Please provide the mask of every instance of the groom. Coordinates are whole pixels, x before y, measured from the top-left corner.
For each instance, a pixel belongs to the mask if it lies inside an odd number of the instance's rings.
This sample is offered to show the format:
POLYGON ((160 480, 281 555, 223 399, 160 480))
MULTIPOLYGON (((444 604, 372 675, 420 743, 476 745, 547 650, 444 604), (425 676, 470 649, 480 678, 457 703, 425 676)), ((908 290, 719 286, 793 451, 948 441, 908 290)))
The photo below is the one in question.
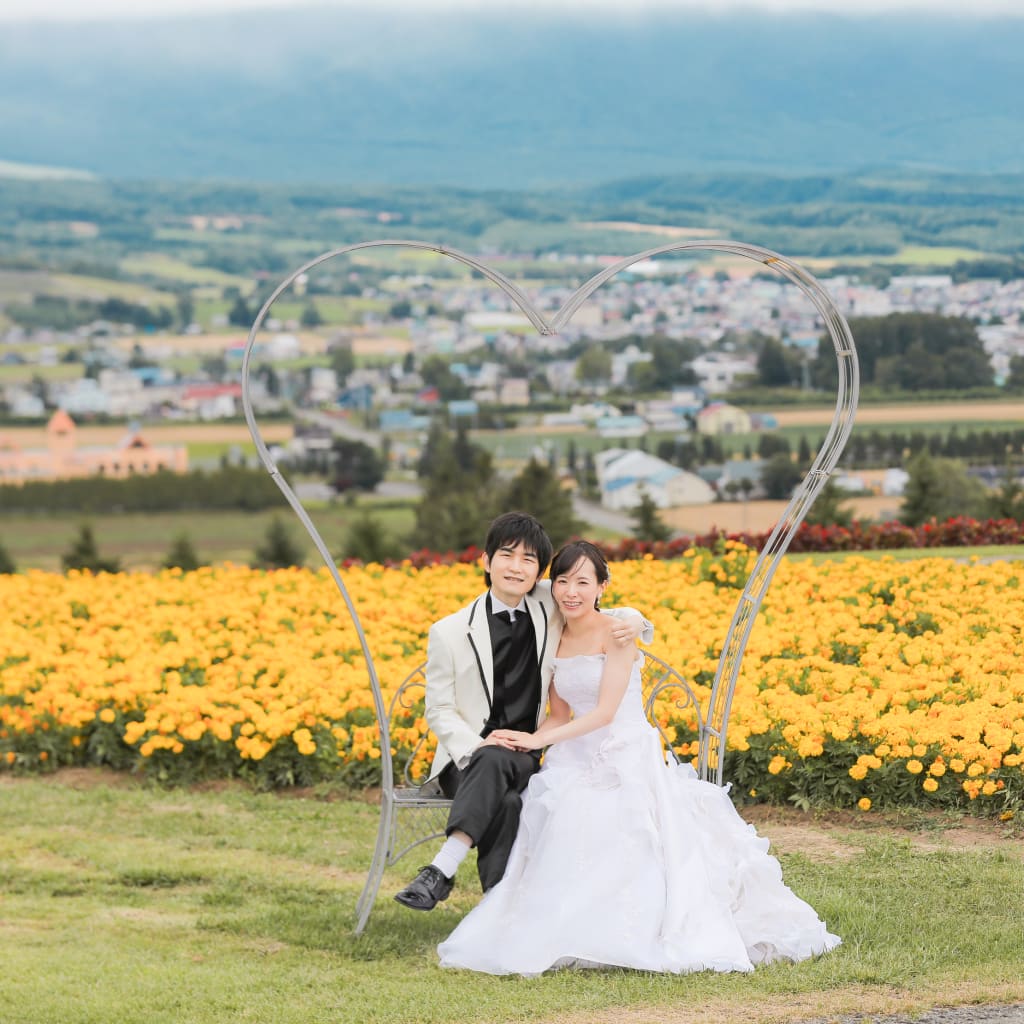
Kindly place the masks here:
MULTIPOLYGON (((488 592, 430 627, 426 668, 426 720, 439 741, 430 776, 453 802, 446 829, 446 840, 435 858, 394 899, 413 910, 430 910, 449 896, 457 869, 472 847, 478 848, 478 875, 485 892, 501 879, 518 829, 522 792, 540 764, 540 751, 519 751, 492 735, 499 728, 534 732, 546 707, 551 658, 557 649, 561 630, 547 583, 536 586, 552 557, 552 543, 538 520, 531 515, 512 511, 492 521, 486 538, 483 562, 488 592)), ((640 634, 646 643, 651 641, 654 627, 631 609, 618 609, 609 613, 625 620, 614 632, 618 643, 632 643, 640 634)))

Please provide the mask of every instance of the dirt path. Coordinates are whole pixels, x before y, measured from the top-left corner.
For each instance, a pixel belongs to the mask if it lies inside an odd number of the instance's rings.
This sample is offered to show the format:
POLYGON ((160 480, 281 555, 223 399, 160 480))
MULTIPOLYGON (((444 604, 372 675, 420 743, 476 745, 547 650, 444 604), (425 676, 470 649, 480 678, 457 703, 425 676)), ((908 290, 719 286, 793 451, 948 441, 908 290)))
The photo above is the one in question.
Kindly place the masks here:
POLYGON ((758 805, 742 809, 742 816, 771 841, 775 853, 802 853, 812 857, 848 858, 862 851, 873 837, 898 837, 924 852, 998 850, 1024 861, 1024 845, 1021 841, 1021 825, 1005 824, 988 819, 960 817, 911 811, 904 815, 865 814, 859 811, 836 811, 818 814, 802 812, 793 808, 758 805))
POLYGON ((852 986, 811 994, 782 994, 758 997, 757 1004, 726 999, 702 1000, 699 1006, 682 1005, 620 1008, 547 1018, 542 1024, 717 1024, 1024 1024, 1024 986, 1023 982, 1016 985, 975 985, 967 983, 938 992, 927 989, 911 992, 888 991, 869 986, 852 986))
MULTIPOLYGON (((862 405, 857 409, 856 422, 858 427, 874 424, 952 423, 970 421, 1012 422, 1024 423, 1024 402, 1006 402, 985 401, 979 402, 906 404, 894 405, 862 405)), ((810 426, 826 426, 832 421, 834 408, 817 408, 813 409, 785 409, 774 413, 779 427, 810 426)))
MULTIPOLYGON (((162 423, 143 426, 140 431, 145 439, 152 444, 223 443, 252 444, 251 435, 245 423, 162 423)), ((76 426, 75 438, 78 445, 114 445, 125 436, 127 429, 124 425, 94 426, 76 426)), ((41 427, 0 427, 0 435, 24 448, 44 448, 48 445, 46 429, 41 427)), ((291 423, 276 422, 262 425, 260 429, 265 441, 274 442, 291 440, 294 428, 291 423)))
MULTIPOLYGON (((730 533, 747 531, 760 532, 771 530, 779 520, 789 502, 760 500, 744 502, 715 502, 705 505, 679 506, 661 510, 662 518, 667 525, 687 535, 704 534, 714 527, 730 533)), ((859 521, 890 521, 897 518, 902 500, 899 496, 870 495, 850 498, 844 503, 859 521)))

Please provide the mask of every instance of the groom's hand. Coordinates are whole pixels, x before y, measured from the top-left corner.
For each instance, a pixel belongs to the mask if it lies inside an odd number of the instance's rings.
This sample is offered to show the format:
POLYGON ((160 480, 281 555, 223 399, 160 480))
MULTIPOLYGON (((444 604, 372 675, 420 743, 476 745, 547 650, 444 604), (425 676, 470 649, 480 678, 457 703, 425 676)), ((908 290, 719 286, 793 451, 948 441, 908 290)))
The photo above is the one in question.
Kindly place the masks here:
POLYGON ((516 750, 520 749, 502 734, 511 732, 508 730, 498 730, 489 734, 478 746, 499 746, 511 750, 516 750))
POLYGON ((627 618, 615 618, 611 633, 613 640, 620 646, 627 646, 634 643, 642 635, 644 628, 644 619, 638 615, 631 615, 627 618))

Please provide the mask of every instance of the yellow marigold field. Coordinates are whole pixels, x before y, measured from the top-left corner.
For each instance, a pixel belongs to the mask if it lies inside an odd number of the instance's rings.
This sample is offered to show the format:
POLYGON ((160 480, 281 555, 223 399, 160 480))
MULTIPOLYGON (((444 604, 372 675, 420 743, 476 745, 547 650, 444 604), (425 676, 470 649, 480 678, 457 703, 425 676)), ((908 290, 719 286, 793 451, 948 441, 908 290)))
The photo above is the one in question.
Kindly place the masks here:
MULTIPOLYGON (((35 770, 74 764, 102 764, 171 782, 239 775, 267 787, 339 780, 362 785, 379 778, 379 749, 366 670, 355 629, 328 573, 303 570, 266 572, 228 565, 186 573, 98 575, 33 573, 0 577, 0 769, 35 770)), ((751 636, 733 704, 726 775, 738 800, 792 801, 799 806, 965 806, 973 812, 1011 817, 1024 802, 1024 592, 1019 564, 926 559, 910 563, 849 557, 824 563, 785 562, 777 573, 751 636)), ((658 633, 651 649, 685 673, 700 698, 707 696, 733 609, 756 554, 732 543, 720 556, 693 550, 679 560, 615 562, 607 603, 633 605, 653 619, 658 633)), ((476 595, 483 585, 479 566, 346 568, 345 583, 360 614, 387 698, 424 657, 428 625, 476 595)), ((693 726, 666 703, 658 714, 674 728, 683 755, 695 753, 693 726)), ((415 708, 391 736, 395 749, 410 750, 426 727, 415 708)))

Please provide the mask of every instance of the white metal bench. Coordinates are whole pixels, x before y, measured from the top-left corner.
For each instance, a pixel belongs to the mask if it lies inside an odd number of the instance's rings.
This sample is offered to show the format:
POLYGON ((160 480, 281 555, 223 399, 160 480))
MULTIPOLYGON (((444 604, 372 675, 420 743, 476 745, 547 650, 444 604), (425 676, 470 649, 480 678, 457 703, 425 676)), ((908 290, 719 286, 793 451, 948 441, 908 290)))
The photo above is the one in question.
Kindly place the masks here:
MULTIPOLYGON (((423 733, 413 748, 400 757, 400 779, 397 785, 392 774, 384 773, 381 789, 381 819, 376 846, 367 879, 357 905, 357 935, 362 932, 372 910, 385 869, 393 865, 419 845, 444 835, 451 801, 442 794, 435 780, 428 783, 416 768, 425 763, 420 756, 430 737, 423 733)), ((687 680, 669 664, 649 651, 643 649, 642 687, 646 716, 660 733, 667 756, 678 763, 681 759, 676 749, 681 741, 678 735, 671 735, 668 722, 662 721, 658 714, 667 698, 676 721, 685 722, 686 731, 698 745, 697 770, 701 777, 706 777, 705 765, 716 734, 707 728, 700 702, 687 680)), ((381 735, 381 744, 391 746, 391 732, 398 718, 422 718, 426 682, 424 661, 406 677, 390 702, 387 721, 381 735)))
MULTIPOLYGON (((384 795, 374 859, 357 908, 356 934, 363 930, 373 905, 385 865, 444 829, 437 822, 447 809, 446 803, 422 793, 408 780, 395 790, 389 740, 394 704, 386 706, 370 647, 358 614, 330 552, 293 490, 281 475, 262 438, 251 405, 250 366, 257 336, 275 301, 301 277, 329 260, 369 248, 401 248, 434 252, 477 271, 504 292, 520 308, 542 336, 556 334, 601 285, 639 261, 698 249, 741 256, 771 269, 796 286, 810 299, 831 339, 838 364, 837 402, 830 428, 812 466, 791 499, 765 545, 740 596, 724 640, 710 696, 701 710, 698 761, 699 776, 722 785, 728 724, 734 690, 750 631, 777 567, 808 510, 834 470, 853 427, 859 392, 859 370, 855 346, 847 322, 821 284, 803 268, 772 250, 731 240, 700 240, 670 243, 618 260, 582 284, 550 318, 546 318, 513 282, 477 259, 446 246, 421 241, 385 239, 356 243, 326 252, 304 264, 283 280, 264 302, 250 330, 242 362, 242 405, 259 457, 308 532, 336 584, 354 624, 366 663, 369 688, 381 737, 381 766, 384 795), (411 818, 419 814, 421 823, 407 840, 392 832, 398 829, 395 807, 411 818)), ((660 665, 674 678, 683 679, 667 664, 647 654, 647 666, 660 665)), ((411 696, 418 669, 399 690, 411 696)))

